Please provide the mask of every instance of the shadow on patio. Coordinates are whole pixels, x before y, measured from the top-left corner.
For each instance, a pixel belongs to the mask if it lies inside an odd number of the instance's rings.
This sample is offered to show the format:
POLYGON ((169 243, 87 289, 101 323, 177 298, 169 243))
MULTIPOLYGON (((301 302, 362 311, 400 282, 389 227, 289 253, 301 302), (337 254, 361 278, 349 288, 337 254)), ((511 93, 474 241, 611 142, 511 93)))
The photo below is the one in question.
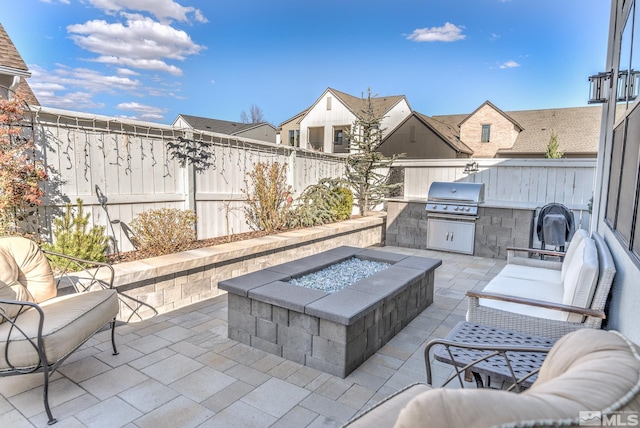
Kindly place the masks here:
MULTIPOLYGON (((54 376, 50 388, 50 402, 59 427, 301 427, 340 426, 361 410, 409 384, 426 381, 423 351, 428 339, 444 337, 465 315, 467 305, 464 295, 467 290, 479 290, 503 268, 505 261, 463 255, 385 246, 393 252, 442 259, 444 264, 436 270, 434 302, 382 348, 344 379, 287 360, 250 347, 227 338, 227 295, 220 296, 138 323, 119 325, 116 329, 119 355, 111 356, 109 331, 100 332, 67 360, 54 376)), ((42 373, 0 379, 0 418, 3 426, 19 427, 46 426, 47 420, 42 401, 42 373)), ((439 386, 451 372, 451 367, 436 363, 434 385, 439 386)))

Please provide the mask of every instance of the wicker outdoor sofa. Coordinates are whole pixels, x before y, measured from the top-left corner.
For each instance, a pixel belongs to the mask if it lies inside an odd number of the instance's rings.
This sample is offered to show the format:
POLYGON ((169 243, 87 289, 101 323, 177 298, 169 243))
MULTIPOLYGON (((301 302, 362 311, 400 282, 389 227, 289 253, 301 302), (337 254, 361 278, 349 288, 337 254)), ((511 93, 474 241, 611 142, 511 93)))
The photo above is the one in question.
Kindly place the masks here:
POLYGON ((482 292, 467 291, 468 303, 467 321, 555 339, 582 328, 600 329, 605 315, 604 310, 616 270, 609 248, 602 237, 595 231, 590 238, 586 230, 578 229, 572 239, 566 253, 558 253, 534 249, 509 249, 508 263, 498 275, 486 285, 482 292), (564 257, 564 261, 544 260, 529 257, 532 253, 564 257), (528 256, 519 256, 523 251, 528 256))

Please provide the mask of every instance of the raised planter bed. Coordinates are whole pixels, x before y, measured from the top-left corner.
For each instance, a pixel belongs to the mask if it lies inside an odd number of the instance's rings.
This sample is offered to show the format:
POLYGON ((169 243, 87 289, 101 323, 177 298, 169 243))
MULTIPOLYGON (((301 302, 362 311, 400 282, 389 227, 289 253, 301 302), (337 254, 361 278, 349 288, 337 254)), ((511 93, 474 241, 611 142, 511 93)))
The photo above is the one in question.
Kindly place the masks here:
POLYGON ((337 248, 220 282, 219 288, 228 292, 228 334, 230 338, 279 356, 344 378, 400 331, 414 318, 433 302, 434 270, 442 264, 441 260, 412 256, 385 251, 342 246, 337 248), (286 281, 346 260, 352 257, 389 263, 391 266, 338 291, 330 293, 294 285, 286 281))

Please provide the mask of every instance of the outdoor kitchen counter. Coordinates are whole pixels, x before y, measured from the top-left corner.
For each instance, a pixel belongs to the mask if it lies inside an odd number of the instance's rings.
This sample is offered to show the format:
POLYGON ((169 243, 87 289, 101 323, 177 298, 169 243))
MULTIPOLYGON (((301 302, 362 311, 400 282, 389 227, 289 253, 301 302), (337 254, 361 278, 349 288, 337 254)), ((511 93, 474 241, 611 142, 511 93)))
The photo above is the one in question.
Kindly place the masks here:
MULTIPOLYGON (((524 247, 530 247, 533 242, 533 227, 536 210, 540 207, 513 201, 486 201, 478 206, 478 218, 475 231, 474 255, 493 258, 506 259, 506 248, 511 246, 524 247)), ((427 249, 427 233, 428 213, 426 209, 427 200, 423 198, 393 198, 387 200, 387 218, 386 245, 423 249, 427 249)))

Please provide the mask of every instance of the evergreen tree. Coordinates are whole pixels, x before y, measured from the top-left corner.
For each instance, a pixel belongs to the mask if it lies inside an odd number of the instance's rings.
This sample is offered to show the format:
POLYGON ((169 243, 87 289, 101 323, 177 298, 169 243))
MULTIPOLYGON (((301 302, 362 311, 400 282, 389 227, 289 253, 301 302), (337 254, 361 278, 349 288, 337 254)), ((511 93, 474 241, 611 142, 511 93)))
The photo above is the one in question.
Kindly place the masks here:
POLYGON ((94 226, 88 230, 90 213, 84 213, 82 198, 77 198, 77 211, 75 214, 71 204, 66 204, 66 211, 63 217, 54 219, 54 231, 53 229, 54 240, 54 244, 44 244, 43 247, 47 250, 87 260, 102 262, 106 261, 105 254, 108 248, 109 239, 105 234, 105 228, 102 226, 94 226))
POLYGON ((546 149, 545 157, 549 159, 559 159, 563 157, 564 153, 560 150, 556 132, 552 132, 551 136, 546 149))
POLYGON ((404 154, 398 154, 388 157, 377 151, 382 141, 384 129, 381 129, 381 123, 384 117, 376 113, 372 100, 371 92, 369 88, 367 98, 363 100, 363 108, 351 128, 347 133, 347 137, 350 143, 350 153, 347 158, 345 176, 353 191, 353 195, 357 202, 360 215, 365 216, 366 212, 382 202, 392 189, 398 187, 402 183, 390 184, 389 179, 392 163, 404 154))

